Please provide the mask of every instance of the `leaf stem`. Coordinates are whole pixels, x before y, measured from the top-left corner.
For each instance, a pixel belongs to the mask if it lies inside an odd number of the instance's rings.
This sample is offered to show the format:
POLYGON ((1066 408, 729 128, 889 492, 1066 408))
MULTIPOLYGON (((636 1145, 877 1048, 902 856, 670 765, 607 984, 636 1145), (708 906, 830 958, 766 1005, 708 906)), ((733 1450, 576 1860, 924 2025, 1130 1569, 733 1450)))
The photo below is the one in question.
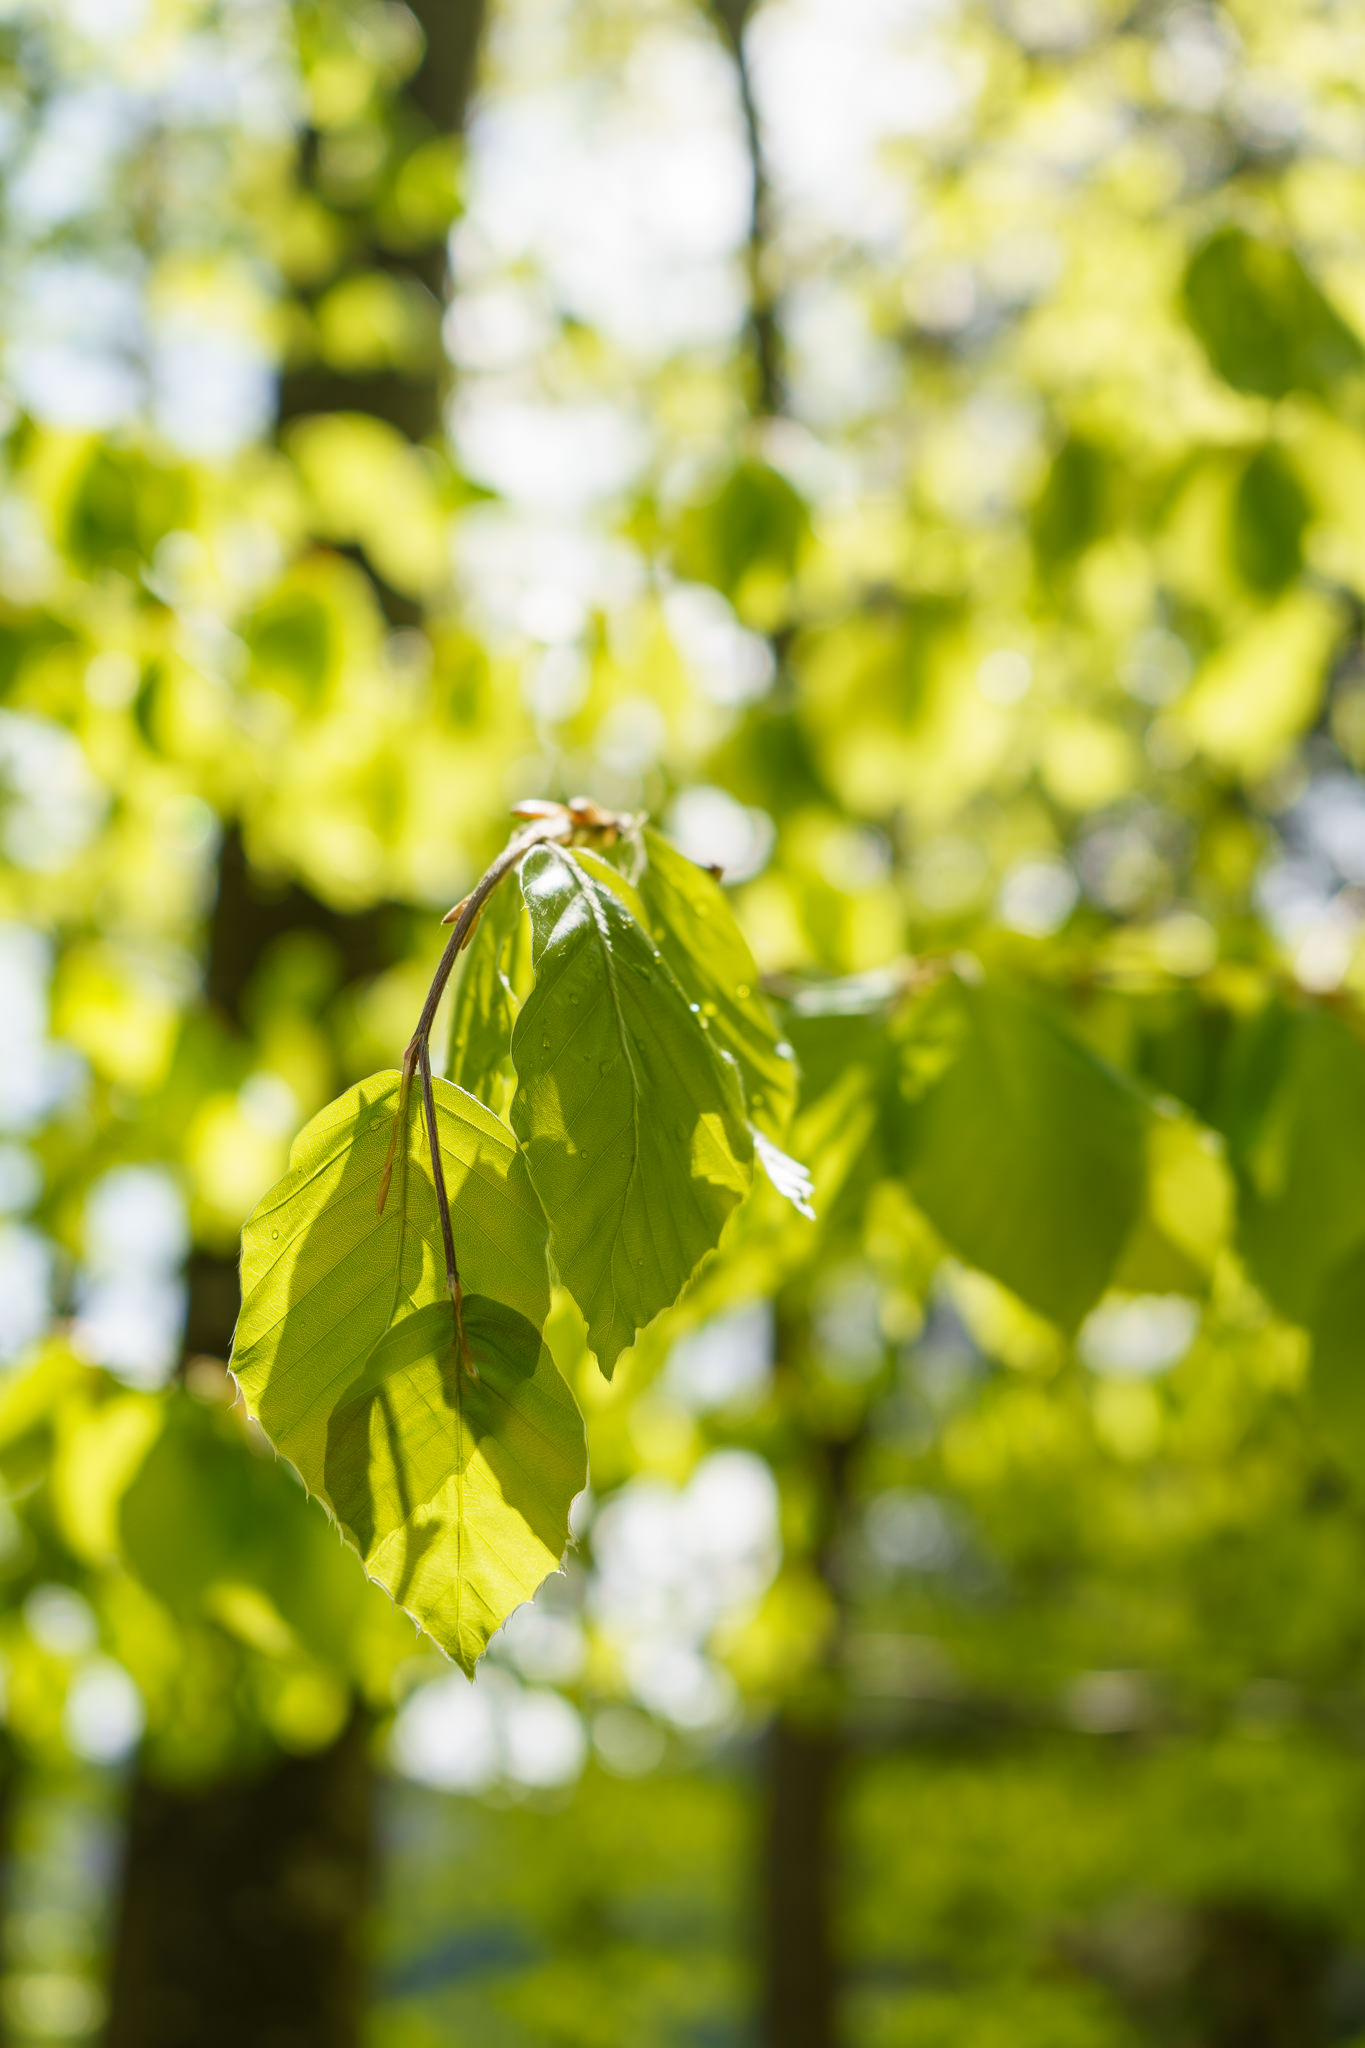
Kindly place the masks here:
POLYGON ((579 828, 566 811, 561 818, 537 819, 502 850, 458 908, 452 930, 425 1001, 411 1043, 414 1048, 429 1039, 438 1006, 458 956, 471 934, 484 904, 493 891, 535 845, 552 841, 567 842, 579 828))
POLYGON ((419 1071, 436 1201, 441 1228, 448 1291, 451 1298, 462 1364, 472 1378, 479 1378, 469 1353, 463 1321, 463 1298, 438 1133, 430 1057, 430 1036, 438 1007, 458 955, 471 937, 483 907, 497 886, 535 846, 548 843, 571 844, 594 839, 611 843, 635 820, 603 811, 588 799, 578 798, 567 804, 526 804, 517 813, 531 820, 498 854, 471 891, 446 919, 453 927, 403 1058, 398 1110, 378 1196, 378 1209, 382 1214, 397 1145, 406 1122, 406 1109, 414 1067, 419 1071))
MULTIPOLYGON (((384 1165, 381 1174, 377 1198, 377 1213, 382 1216, 386 1201, 400 1141, 405 1145, 402 1157, 406 1159, 406 1117, 416 1053, 415 1042, 405 1050, 397 1105, 384 1165)), ((400 1176, 400 1195, 403 1184, 400 1176)))
POLYGON ((478 1379, 478 1373, 470 1357, 463 1319, 463 1297, 454 1242, 452 1223, 437 1124, 428 1037, 423 1037, 419 1044, 418 1055, 424 1116, 427 1130, 435 1195, 441 1227, 448 1293, 451 1300, 461 1361, 470 1378, 478 1379))

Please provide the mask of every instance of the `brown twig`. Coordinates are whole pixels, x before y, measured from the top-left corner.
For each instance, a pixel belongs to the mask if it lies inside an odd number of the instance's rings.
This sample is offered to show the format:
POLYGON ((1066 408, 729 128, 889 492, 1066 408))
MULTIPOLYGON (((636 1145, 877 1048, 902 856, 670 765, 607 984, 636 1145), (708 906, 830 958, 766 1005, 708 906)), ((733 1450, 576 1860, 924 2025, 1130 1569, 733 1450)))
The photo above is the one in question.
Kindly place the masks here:
POLYGON ((453 926, 412 1036, 404 1053, 398 1103, 389 1150, 380 1181, 378 1208, 382 1214, 399 1142, 406 1144, 406 1118, 414 1068, 420 1073, 423 1110, 428 1137, 435 1197, 440 1221, 448 1292, 452 1303, 462 1363, 473 1379, 479 1376, 469 1354, 463 1319, 463 1297, 438 1132, 430 1056, 430 1036, 438 1007, 458 955, 471 938, 484 905, 493 892, 537 844, 613 843, 636 819, 604 811, 589 799, 577 798, 567 804, 533 801, 517 807, 514 814, 530 820, 497 856, 467 896, 442 921, 453 926))
POLYGON ((424 1118, 427 1130, 434 1189, 442 1235, 448 1292, 451 1300, 457 1339, 462 1365, 472 1379, 480 1377, 469 1353, 463 1318, 463 1295, 454 1242, 453 1229, 438 1133, 428 1039, 423 1037, 418 1051, 424 1118))

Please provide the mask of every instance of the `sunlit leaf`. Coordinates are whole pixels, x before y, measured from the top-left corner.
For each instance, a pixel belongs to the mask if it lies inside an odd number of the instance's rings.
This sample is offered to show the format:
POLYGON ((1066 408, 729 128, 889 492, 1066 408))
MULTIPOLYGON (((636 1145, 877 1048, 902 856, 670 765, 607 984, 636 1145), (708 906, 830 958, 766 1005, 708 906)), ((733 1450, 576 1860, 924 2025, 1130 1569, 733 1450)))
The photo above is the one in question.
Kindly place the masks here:
POLYGON ((781 1140, 790 1120, 797 1093, 797 1071, 791 1048, 783 1039, 759 987, 759 970, 723 890, 711 874, 685 857, 659 833, 646 827, 643 833, 646 861, 636 883, 652 936, 690 1001, 696 1003, 715 1041, 739 1064, 750 1119, 772 1140, 781 1140))
POLYGON ((1206 662, 1175 713, 1210 760, 1250 778, 1273 769, 1317 713, 1326 682, 1330 656, 1342 630, 1342 613, 1325 593, 1294 586, 1242 630, 1225 641, 1206 662))
POLYGON ((509 1052, 513 1022, 531 983, 530 927, 516 884, 504 883, 487 901, 453 980, 447 1070, 450 1080, 505 1117, 516 1082, 509 1052))
POLYGON ((750 1184, 753 1155, 736 1068, 721 1056, 677 980, 614 890, 594 878, 568 852, 544 846, 528 856, 521 873, 532 924, 536 983, 516 1021, 512 1049, 519 1082, 511 1116, 548 1218, 553 1262, 587 1319, 592 1346, 607 1373, 641 1328, 673 1300, 719 1237, 727 1216, 750 1184))
POLYGON ((117 1516, 122 1499, 162 1426, 164 1408, 156 1395, 121 1390, 107 1399, 66 1404, 58 1420, 57 1440, 52 1465, 52 1502, 61 1531, 75 1554, 94 1564, 107 1564, 118 1552, 117 1516))
POLYGON ((806 1218, 813 1220, 816 1213, 812 1205, 814 1186, 811 1174, 803 1163, 793 1158, 770 1140, 756 1124, 751 1127, 756 1158, 774 1187, 806 1218))
MULTIPOLYGON (((243 1301, 232 1364, 251 1411, 312 1490, 327 1498, 325 1466, 329 1414, 359 1377, 375 1344, 393 1322, 445 1296, 444 1272, 425 1130, 414 1090, 382 1215, 376 1206, 399 1094, 398 1073, 388 1071, 358 1084, 314 1118, 294 1143, 289 1173, 260 1204, 243 1231, 243 1301)), ((549 1309, 544 1219, 509 1130, 471 1097, 440 1079, 435 1084, 439 1134, 462 1278, 469 1291, 500 1300, 539 1327, 549 1309)))
POLYGON ((536 1327, 504 1304, 476 1295, 464 1299, 464 1327, 475 1379, 461 1362, 450 1302, 433 1303, 396 1323, 376 1345, 359 1380, 332 1414, 328 1429, 326 1484, 335 1512, 361 1552, 367 1570, 470 1675, 490 1636, 558 1565, 568 1539, 568 1507, 587 1479, 583 1420, 536 1327))
POLYGON ((1182 1116, 1156 1115, 1149 1121, 1147 1185, 1142 1210, 1113 1278, 1114 1287, 1132 1294, 1182 1293, 1199 1294, 1206 1290, 1215 1261, 1231 1235, 1233 1217, 1232 1178, 1217 1141, 1182 1116))

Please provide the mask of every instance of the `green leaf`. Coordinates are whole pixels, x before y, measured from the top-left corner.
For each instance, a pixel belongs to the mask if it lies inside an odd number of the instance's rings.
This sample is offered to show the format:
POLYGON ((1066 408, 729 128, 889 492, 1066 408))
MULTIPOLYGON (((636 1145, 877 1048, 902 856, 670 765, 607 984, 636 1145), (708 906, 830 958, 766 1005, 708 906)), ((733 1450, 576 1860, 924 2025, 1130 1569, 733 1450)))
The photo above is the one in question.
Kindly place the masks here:
POLYGON ((1365 1478, 1365 1245, 1361 1245, 1334 1266, 1320 1286, 1309 1323, 1313 1347, 1308 1393, 1336 1453, 1357 1478, 1365 1478))
POLYGON ((910 1190, 951 1249, 1069 1330, 1075 1328, 1108 1285, 1142 1202, 1144 1178, 1144 1105, 1130 1085, 1062 1031, 1045 1013, 1014 993, 990 985, 959 990, 963 1029, 958 1056, 909 1111, 910 1190))
POLYGON ((727 1216, 751 1184, 752 1150, 736 1068, 721 1056, 677 980, 618 896, 559 847, 541 847, 522 866, 523 889, 531 916, 536 983, 513 1028, 513 1057, 519 1079, 511 1116, 547 1217, 553 1262, 588 1322, 590 1343, 607 1374, 639 1330, 673 1301, 719 1237, 727 1216))
MULTIPOLYGON (((393 1322, 446 1296, 438 1217, 417 1090, 413 1091, 382 1215, 376 1206, 399 1097, 399 1075, 391 1070, 359 1083, 316 1116, 294 1142, 289 1173, 262 1201, 243 1229, 241 1310, 231 1363, 250 1410, 312 1491, 328 1499, 325 1476, 329 1416, 359 1377, 373 1348, 393 1322)), ((438 1127, 462 1279, 468 1291, 498 1299, 540 1327, 549 1309, 545 1222, 511 1133, 492 1113, 449 1083, 434 1082, 438 1127)))
POLYGON ((6 1373, 0 1383, 0 1480, 16 1496, 34 1486, 51 1466, 59 1412, 64 1402, 89 1379, 90 1369, 64 1348, 41 1350, 31 1366, 6 1373))
POLYGON ((805 1218, 815 1221, 816 1211, 812 1204, 814 1185, 810 1171, 804 1163, 785 1152, 768 1138, 757 1125, 750 1125, 754 1149, 754 1156, 775 1189, 805 1218))
POLYGON ((1044 569, 1054 569, 1074 558, 1101 535, 1107 522, 1109 474, 1105 454, 1092 442, 1073 434, 1060 447, 1036 502, 1032 522, 1034 546, 1044 569))
POLYGON ((905 995, 905 981, 898 973, 880 970, 796 987, 783 1006, 799 1069, 803 1110, 829 1090, 838 1086, 850 1065, 857 1062, 881 1063, 889 1046, 888 1027, 896 1002, 905 995))
POLYGON ((225 1585, 250 1586, 268 1600, 299 1645, 343 1666, 350 1655, 358 1614, 373 1596, 319 1513, 284 1466, 253 1453, 236 1419, 178 1392, 168 1397, 163 1427, 122 1496, 116 1512, 120 1549, 128 1569, 184 1623, 203 1618, 212 1608, 215 1590, 225 1585))
POLYGON ((785 477, 764 463, 746 459, 740 462, 709 499, 688 509, 680 519, 675 538, 675 561, 681 576, 710 583, 730 596, 737 595, 748 573, 756 568, 786 578, 792 573, 810 523, 805 503, 785 477))
POLYGON ((1365 1045, 1344 1019, 1317 1007, 1267 1021, 1262 1056, 1244 1080, 1247 1101, 1230 1100, 1226 1108, 1235 1128, 1233 1157, 1240 1185, 1239 1239, 1252 1274, 1277 1309, 1297 1322, 1309 1321, 1328 1272, 1365 1238, 1365 1180, 1359 1164, 1365 1149, 1365 1045))
POLYGON ((1141 1214, 1127 1242, 1111 1285, 1131 1294, 1177 1293, 1196 1295, 1206 1293, 1215 1264, 1231 1238, 1234 1219, 1233 1178, 1217 1142, 1189 1118, 1166 1111, 1149 1118, 1147 1184, 1141 1214))
MULTIPOLYGON (((804 985, 784 1002, 784 1014, 794 1044, 801 1080, 801 1095, 793 1137, 803 1159, 809 1160, 824 1247, 861 1237, 869 1201, 880 1184, 899 1177, 902 1169, 905 1076, 894 1009, 905 993, 904 977, 893 969, 804 985)), ((915 1014, 922 1036, 927 1004, 923 998, 915 1014)))
POLYGON ((1275 595, 1300 572, 1303 556, 1303 538, 1313 512, 1295 470, 1281 452, 1271 443, 1252 454, 1238 480, 1232 504, 1231 544, 1234 562, 1242 578, 1255 589, 1275 595))
POLYGON ((660 834, 646 827, 643 833, 646 862, 636 884, 652 936, 689 1000, 697 1004, 714 1040, 739 1065, 749 1117, 770 1140, 782 1140, 797 1099, 798 1074, 791 1047, 783 1040, 760 989, 757 965, 725 895, 712 875, 685 857, 660 834))
POLYGON ((359 1380, 333 1413, 328 1428, 326 1484, 336 1515, 359 1549, 367 1570, 470 1676, 492 1633, 556 1568, 567 1544, 569 1504, 586 1483, 585 1429, 573 1399, 535 1325, 500 1302, 469 1294, 464 1301, 464 1329, 477 1380, 460 1363, 451 1305, 438 1301, 397 1322, 376 1345, 359 1380))
POLYGON ((1263 776, 1285 759, 1293 745, 1318 716, 1334 652, 1341 639, 1345 618, 1336 597, 1301 583, 1293 586, 1215 648, 1171 714, 1212 761, 1250 779, 1263 776))
POLYGON ((512 1025, 531 984, 530 927, 518 889, 506 882, 487 900, 473 935, 462 954, 453 985, 447 1070, 449 1079, 502 1117, 507 1113, 516 1082, 509 1055, 512 1025))
POLYGON ((1296 388, 1323 392, 1342 376, 1360 369, 1365 356, 1358 338, 1338 314, 1290 248, 1231 227, 1218 230, 1193 256, 1184 281, 1185 311, 1216 372, 1236 390, 1278 399, 1296 388))

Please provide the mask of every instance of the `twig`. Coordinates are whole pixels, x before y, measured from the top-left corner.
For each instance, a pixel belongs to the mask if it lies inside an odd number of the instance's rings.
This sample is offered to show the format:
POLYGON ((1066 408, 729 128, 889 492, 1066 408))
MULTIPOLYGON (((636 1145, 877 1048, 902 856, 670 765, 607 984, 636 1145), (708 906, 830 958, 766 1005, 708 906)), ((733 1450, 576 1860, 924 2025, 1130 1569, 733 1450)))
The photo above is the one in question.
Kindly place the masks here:
MULTIPOLYGON (((406 1129, 406 1115, 416 1054, 415 1043, 409 1045, 404 1054, 398 1099, 385 1160, 380 1179, 377 1198, 377 1213, 382 1216, 385 1206, 400 1140, 406 1129)), ((400 1208, 403 1183, 400 1175, 400 1208)), ((406 1159, 406 1145, 402 1157, 406 1159)))
POLYGON ((565 810, 556 817, 538 819, 504 848, 456 910, 451 934, 437 968, 411 1041, 410 1050, 429 1038, 436 1012, 458 955, 471 935, 480 911, 495 888, 536 844, 568 841, 580 828, 565 810))
POLYGON ((430 1055, 430 1036, 440 1001, 459 953, 472 936, 484 904, 499 884, 537 844, 613 843, 636 820, 602 810, 589 799, 577 798, 566 804, 533 802, 519 807, 516 813, 531 820, 499 853, 472 890, 443 920, 453 926, 404 1056, 396 1114, 378 1192, 378 1210, 382 1215, 399 1146, 406 1158, 406 1120, 414 1068, 419 1072, 436 1202, 441 1227, 447 1287, 452 1304, 462 1364, 473 1379, 480 1377, 469 1353, 463 1318, 463 1296, 438 1131, 430 1055))
POLYGON ((418 1054, 424 1115, 427 1131, 435 1194, 442 1235, 448 1293, 451 1299, 457 1337, 462 1364, 470 1377, 477 1380, 479 1375, 469 1353, 463 1318, 463 1296, 454 1243, 453 1230, 437 1125, 428 1038, 424 1037, 420 1042, 418 1054))

